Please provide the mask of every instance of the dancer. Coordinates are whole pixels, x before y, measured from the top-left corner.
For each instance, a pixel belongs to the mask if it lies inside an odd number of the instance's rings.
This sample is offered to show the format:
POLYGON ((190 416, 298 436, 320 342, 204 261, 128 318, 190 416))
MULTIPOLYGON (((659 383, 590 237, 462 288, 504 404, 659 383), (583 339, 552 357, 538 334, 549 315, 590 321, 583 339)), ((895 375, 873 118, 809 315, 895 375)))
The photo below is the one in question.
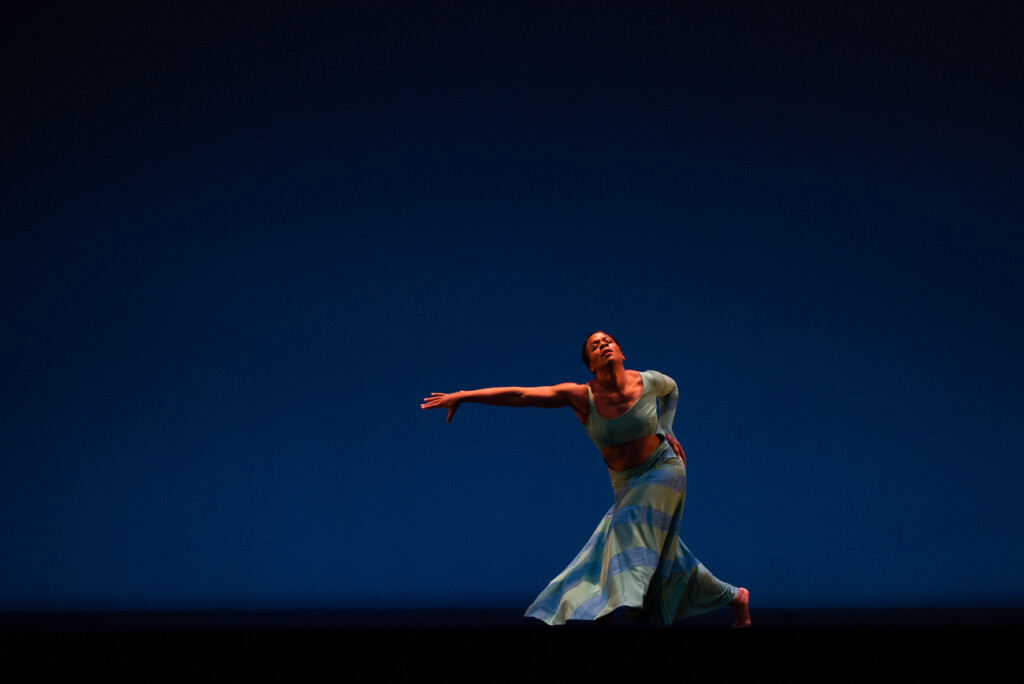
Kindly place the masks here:
POLYGON ((625 358, 615 338, 599 330, 585 339, 581 359, 595 377, 586 384, 566 383, 543 387, 505 387, 433 394, 421 403, 423 409, 445 408, 450 423, 462 401, 503 406, 571 407, 602 454, 611 479, 615 501, 581 552, 542 592, 525 613, 553 625, 572 620, 608 620, 615 608, 628 607, 627 615, 650 623, 671 624, 674 620, 728 606, 733 609, 734 627, 749 627, 749 592, 716 579, 693 555, 679 537, 686 487, 686 455, 671 429, 679 393, 674 380, 656 371, 640 372, 624 368, 625 358))

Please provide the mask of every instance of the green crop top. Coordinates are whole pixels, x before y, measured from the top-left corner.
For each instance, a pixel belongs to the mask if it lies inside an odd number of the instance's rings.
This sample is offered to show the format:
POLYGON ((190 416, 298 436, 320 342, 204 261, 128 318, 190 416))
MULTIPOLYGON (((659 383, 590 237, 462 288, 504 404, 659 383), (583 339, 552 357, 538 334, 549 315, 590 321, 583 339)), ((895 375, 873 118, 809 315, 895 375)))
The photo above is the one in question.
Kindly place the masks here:
POLYGON ((627 442, 654 434, 669 435, 673 436, 672 427, 678 396, 678 389, 674 380, 656 371, 649 370, 641 372, 643 387, 642 394, 626 412, 616 418, 608 419, 601 417, 596 410, 591 389, 587 384, 590 412, 587 423, 583 426, 598 449, 627 442))

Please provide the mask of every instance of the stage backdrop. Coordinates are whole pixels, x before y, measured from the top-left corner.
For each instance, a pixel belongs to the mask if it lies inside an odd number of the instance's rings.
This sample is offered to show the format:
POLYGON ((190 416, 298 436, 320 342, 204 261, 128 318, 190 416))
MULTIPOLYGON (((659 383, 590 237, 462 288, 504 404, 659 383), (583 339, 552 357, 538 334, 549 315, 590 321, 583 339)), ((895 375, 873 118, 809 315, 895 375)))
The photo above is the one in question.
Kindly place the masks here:
POLYGON ((1000 605, 1021 600, 1024 371, 1021 305, 1022 58, 1013 17, 993 8, 952 9, 936 2, 882 8, 853 2, 759 6, 727 3, 347 3, 280 9, 177 4, 125 13, 101 8, 2 10, 4 46, 0 263, 0 556, 0 610, 115 609, 525 607, 576 554, 612 501, 605 465, 571 411, 463 406, 452 423, 418 405, 429 392, 588 380, 579 347, 598 328, 618 337, 630 368, 659 370, 677 380, 681 393, 675 429, 690 461, 683 539, 714 574, 749 590, 760 607, 1000 605))

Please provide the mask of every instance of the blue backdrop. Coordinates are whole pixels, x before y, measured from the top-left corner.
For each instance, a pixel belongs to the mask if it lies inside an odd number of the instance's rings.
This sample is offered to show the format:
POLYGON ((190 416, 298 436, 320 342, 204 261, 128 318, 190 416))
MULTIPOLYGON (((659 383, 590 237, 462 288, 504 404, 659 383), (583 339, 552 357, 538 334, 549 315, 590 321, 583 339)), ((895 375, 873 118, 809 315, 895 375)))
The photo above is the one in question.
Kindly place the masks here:
POLYGON ((91 6, 4 8, 0 331, 0 609, 523 607, 574 557, 612 500, 604 465, 571 411, 464 406, 452 423, 417 406, 432 391, 587 380, 578 348, 598 328, 618 337, 630 368, 661 370, 681 385, 676 431, 690 460, 684 539, 717 577, 748 588, 761 607, 996 605, 1021 601, 1024 383, 1021 258, 1024 59, 1011 9, 939 3, 630 3, 374 2, 294 6, 146 3, 128 13, 91 6))

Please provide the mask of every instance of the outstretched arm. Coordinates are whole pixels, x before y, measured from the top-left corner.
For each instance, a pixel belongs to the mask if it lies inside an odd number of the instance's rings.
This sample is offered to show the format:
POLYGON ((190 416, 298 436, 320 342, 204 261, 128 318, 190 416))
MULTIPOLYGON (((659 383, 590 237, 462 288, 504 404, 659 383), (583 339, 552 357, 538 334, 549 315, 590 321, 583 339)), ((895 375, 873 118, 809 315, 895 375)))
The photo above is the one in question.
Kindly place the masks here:
POLYGON ((538 387, 499 387, 449 393, 432 393, 430 397, 424 398, 421 409, 448 408, 446 422, 450 422, 461 402, 479 403, 512 407, 528 407, 555 408, 569 406, 576 408, 582 391, 585 397, 585 386, 574 383, 563 383, 558 385, 538 387))

